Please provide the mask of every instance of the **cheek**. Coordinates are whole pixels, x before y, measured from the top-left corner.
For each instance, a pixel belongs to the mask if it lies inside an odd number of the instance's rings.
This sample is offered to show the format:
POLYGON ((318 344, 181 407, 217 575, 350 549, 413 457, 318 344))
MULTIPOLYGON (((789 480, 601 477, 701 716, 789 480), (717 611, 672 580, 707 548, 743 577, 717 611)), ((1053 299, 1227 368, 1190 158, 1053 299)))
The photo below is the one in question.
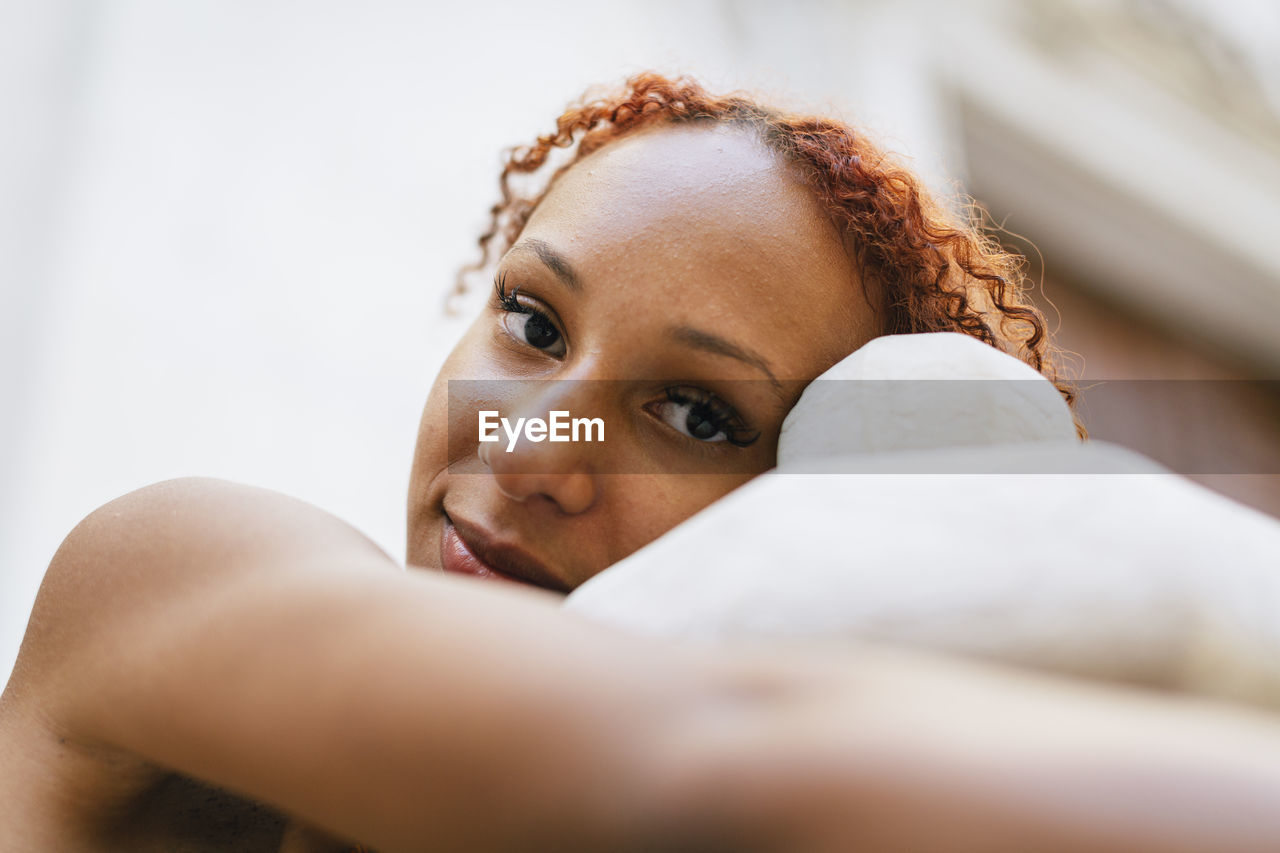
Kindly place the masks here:
POLYGON ((610 564, 625 558, 753 478, 750 474, 717 475, 689 474, 668 474, 664 475, 616 475, 612 476, 616 499, 610 502, 609 522, 613 527, 606 539, 614 546, 609 558, 610 564))
MULTIPOLYGON (((411 496, 418 496, 429 487, 430 481, 447 467, 451 450, 450 435, 451 402, 455 422, 460 412, 459 399, 450 399, 450 379, 479 375, 484 365, 484 339, 489 330, 486 317, 482 314, 455 347, 442 366, 431 388, 420 418, 411 477, 411 496)), ((460 433, 453 436, 455 444, 465 437, 460 433)), ((461 451, 461 447, 453 447, 453 451, 461 451)))
POLYGON ((423 409, 419 424, 413 471, 413 476, 416 480, 424 474, 433 474, 447 464, 448 429, 447 408, 448 410, 447 384, 443 378, 438 378, 433 385, 423 409))
POLYGON ((698 512, 750 480, 755 475, 739 474, 704 475, 700 474, 672 475, 665 476, 660 486, 662 493, 657 499, 665 512, 663 532, 698 512))
POLYGON ((436 439, 443 444, 447 435, 447 423, 451 401, 455 406, 461 399, 457 392, 464 386, 454 386, 454 399, 450 400, 450 381, 494 378, 495 370, 489 353, 492 330, 492 320, 485 311, 477 319, 455 346, 439 370, 428 397, 420 424, 419 437, 420 444, 426 438, 436 439))
POLYGON ((438 378, 430 392, 420 419, 409 483, 407 511, 407 560, 410 565, 436 565, 435 550, 439 543, 435 540, 434 525, 436 514, 432 491, 436 478, 447 466, 448 425, 443 413, 446 405, 444 380, 438 378))

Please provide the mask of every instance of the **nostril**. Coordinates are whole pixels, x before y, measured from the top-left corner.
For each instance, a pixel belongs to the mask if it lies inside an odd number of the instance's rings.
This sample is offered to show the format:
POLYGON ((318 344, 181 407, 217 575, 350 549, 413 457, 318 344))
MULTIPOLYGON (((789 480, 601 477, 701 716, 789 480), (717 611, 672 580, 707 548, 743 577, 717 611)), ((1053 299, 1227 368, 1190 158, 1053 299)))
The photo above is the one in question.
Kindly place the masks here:
POLYGON ((596 499, 596 486, 593 475, 584 469, 569 473, 536 473, 525 470, 517 471, 506 468, 504 464, 500 463, 495 467, 490 467, 493 481, 498 491, 507 498, 518 503, 532 503, 544 499, 564 513, 574 515, 584 512, 594 504, 596 499))
POLYGON ((537 485, 529 483, 530 475, 510 474, 492 469, 494 482, 499 492, 507 498, 521 504, 531 496, 538 493, 537 485))

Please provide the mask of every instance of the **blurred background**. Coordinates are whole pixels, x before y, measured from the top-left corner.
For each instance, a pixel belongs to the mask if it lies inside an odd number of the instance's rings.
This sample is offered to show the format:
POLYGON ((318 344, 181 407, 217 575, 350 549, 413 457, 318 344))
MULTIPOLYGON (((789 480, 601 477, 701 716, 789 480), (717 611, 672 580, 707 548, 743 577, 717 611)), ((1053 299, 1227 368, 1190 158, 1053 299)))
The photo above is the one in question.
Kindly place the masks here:
POLYGON ((1207 380, 1211 399, 1189 406, 1185 394, 1159 395, 1147 405, 1089 405, 1082 409, 1092 432, 1161 456, 1211 445, 1244 454, 1241 466, 1213 466, 1198 479, 1264 511, 1280 513, 1280 396, 1239 380, 1280 377, 1280 7, 1270 0, 899 0, 545 2, 533 5, 321 0, 0 0, 0 457, 0 678, 7 678, 43 571, 59 542, 81 517, 113 497, 156 480, 199 473, 284 490, 340 515, 403 558, 403 501, 419 411, 440 360, 464 325, 442 311, 455 269, 469 261, 495 192, 500 150, 549 130, 562 107, 585 89, 646 68, 694 74, 715 88, 751 88, 782 104, 839 114, 905 155, 941 193, 971 192, 1031 260, 1041 299, 1084 380, 1207 380))

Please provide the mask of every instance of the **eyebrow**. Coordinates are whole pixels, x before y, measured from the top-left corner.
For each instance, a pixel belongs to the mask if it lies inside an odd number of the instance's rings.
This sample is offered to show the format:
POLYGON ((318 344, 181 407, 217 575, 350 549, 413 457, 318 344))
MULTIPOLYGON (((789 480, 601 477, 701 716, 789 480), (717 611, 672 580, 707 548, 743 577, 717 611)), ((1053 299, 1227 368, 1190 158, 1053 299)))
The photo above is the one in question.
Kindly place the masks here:
POLYGON ((571 264, 547 242, 533 238, 525 238, 510 248, 509 252, 530 252, 536 255, 561 281, 569 289, 575 292, 581 292, 581 283, 571 264))
POLYGON ((773 372, 768 361, 764 357, 753 351, 710 332, 687 326, 677 326, 667 329, 667 335, 674 341, 711 353, 733 358, 756 368, 766 374, 776 394, 782 397, 785 393, 782 384, 773 372))
MULTIPOLYGON (((735 359, 758 369, 767 376, 776 395, 785 402, 785 391, 765 358, 751 349, 734 343, 714 333, 688 326, 678 326, 667 329, 667 336, 675 341, 700 350, 735 359)), ((582 285, 571 264, 549 244, 536 238, 524 238, 508 251, 532 253, 572 291, 581 293, 582 285)))

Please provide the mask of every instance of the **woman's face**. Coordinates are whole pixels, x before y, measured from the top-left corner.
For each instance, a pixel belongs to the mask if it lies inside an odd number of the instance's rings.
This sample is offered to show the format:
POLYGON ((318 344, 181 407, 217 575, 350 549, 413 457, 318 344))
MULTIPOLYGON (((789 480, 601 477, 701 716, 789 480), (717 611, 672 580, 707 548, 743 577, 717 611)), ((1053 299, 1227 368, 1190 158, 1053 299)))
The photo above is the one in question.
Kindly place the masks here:
POLYGON ((424 408, 412 471, 408 507, 408 562, 568 591, 774 464, 781 423, 806 383, 878 333, 876 319, 834 227, 790 170, 750 132, 726 126, 649 129, 606 145, 568 170, 548 193, 497 270, 501 285, 445 363, 424 408), (549 419, 553 410, 602 420, 605 441, 531 441, 524 432, 514 443, 499 424, 494 442, 480 442, 481 411, 494 411, 513 427, 519 417, 549 419))

